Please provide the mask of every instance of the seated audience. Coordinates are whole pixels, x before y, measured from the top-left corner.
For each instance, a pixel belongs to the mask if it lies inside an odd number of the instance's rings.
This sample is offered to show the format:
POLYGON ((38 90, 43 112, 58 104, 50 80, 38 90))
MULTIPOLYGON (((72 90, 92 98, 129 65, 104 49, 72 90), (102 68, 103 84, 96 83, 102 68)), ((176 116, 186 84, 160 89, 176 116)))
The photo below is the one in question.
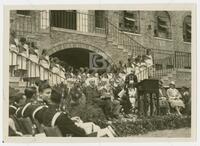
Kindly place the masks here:
POLYGON ((180 93, 175 87, 175 82, 173 81, 172 80, 169 86, 171 87, 167 90, 168 99, 169 97, 169 102, 171 106, 171 107, 175 109, 178 115, 182 115, 181 112, 182 109, 186 107, 185 106, 182 100, 182 97, 180 93))

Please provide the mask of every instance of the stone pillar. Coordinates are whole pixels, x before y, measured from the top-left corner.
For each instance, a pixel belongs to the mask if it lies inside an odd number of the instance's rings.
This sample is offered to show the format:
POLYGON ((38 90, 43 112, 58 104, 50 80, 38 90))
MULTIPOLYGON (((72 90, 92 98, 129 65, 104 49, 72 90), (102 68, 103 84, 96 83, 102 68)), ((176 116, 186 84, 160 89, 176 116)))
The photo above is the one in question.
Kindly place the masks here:
POLYGON ((77 10, 77 30, 83 32, 88 32, 88 10, 77 10))

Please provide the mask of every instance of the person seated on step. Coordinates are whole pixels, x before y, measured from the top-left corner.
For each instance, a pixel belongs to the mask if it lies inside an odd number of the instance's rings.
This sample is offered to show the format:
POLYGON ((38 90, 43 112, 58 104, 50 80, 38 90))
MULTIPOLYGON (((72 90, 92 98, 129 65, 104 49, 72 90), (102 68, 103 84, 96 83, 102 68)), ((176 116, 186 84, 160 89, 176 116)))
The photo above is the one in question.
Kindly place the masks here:
POLYGON ((41 55, 39 57, 39 62, 44 68, 49 69, 50 65, 50 61, 49 57, 47 53, 47 50, 45 49, 43 49, 41 55))
POLYGON ((30 60, 36 63, 38 63, 39 59, 38 50, 38 48, 36 47, 34 42, 29 42, 29 54, 30 60))
POLYGON ((171 107, 175 109, 178 115, 182 115, 181 112, 182 109, 186 107, 185 106, 182 100, 182 97, 180 93, 175 87, 175 82, 173 81, 171 81, 169 87, 170 87, 167 91, 168 99, 169 97, 169 102, 171 106, 171 107))

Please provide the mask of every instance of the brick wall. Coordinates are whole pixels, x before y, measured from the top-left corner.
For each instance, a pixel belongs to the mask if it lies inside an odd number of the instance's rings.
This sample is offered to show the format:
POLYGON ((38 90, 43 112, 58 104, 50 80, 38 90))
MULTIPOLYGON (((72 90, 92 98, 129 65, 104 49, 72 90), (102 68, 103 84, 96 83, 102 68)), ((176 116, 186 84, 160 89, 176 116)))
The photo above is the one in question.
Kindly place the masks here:
MULTIPOLYGON (((169 12, 170 17, 171 19, 172 39, 166 39, 158 38, 154 37, 153 29, 154 27, 154 13, 156 12, 150 11, 140 11, 140 34, 126 33, 130 36, 135 40, 144 46, 150 48, 158 49, 163 50, 176 50, 190 52, 191 48, 191 44, 183 42, 183 20, 186 15, 190 15, 192 13, 188 12, 178 11, 173 11, 169 12), (149 30, 147 29, 149 25, 153 28, 149 30)), ((55 28, 51 28, 51 34, 43 34, 37 37, 38 44, 41 49, 47 49, 51 50, 57 45, 61 43, 74 42, 83 43, 91 45, 101 50, 110 56, 114 62, 118 62, 119 60, 123 60, 123 61, 127 60, 128 53, 121 50, 114 44, 108 40, 110 38, 110 34, 106 35, 100 34, 99 35, 87 33, 82 33, 75 31, 61 29, 55 28)), ((15 10, 10 12, 11 16, 17 25, 17 27, 22 27, 26 26, 28 28, 32 27, 36 30, 39 28, 34 28, 35 27, 40 25, 39 11, 31 11, 31 20, 32 24, 29 24, 30 21, 24 21, 24 25, 20 25, 22 16, 17 15, 15 10), (36 26, 33 25, 35 22, 36 26)), ((107 11, 106 14, 109 21, 118 27, 120 19, 120 11, 107 11)), ((93 29, 89 23, 90 22, 94 22, 89 20, 88 23, 89 29, 93 29)), ((95 12, 90 10, 88 14, 92 15, 95 12)), ((16 27, 16 25, 12 26, 10 27, 16 27)), ((61 50, 66 48, 60 48, 61 50)), ((30 19, 28 16, 27 19, 30 19)), ((88 48, 83 48, 86 49, 88 48)))

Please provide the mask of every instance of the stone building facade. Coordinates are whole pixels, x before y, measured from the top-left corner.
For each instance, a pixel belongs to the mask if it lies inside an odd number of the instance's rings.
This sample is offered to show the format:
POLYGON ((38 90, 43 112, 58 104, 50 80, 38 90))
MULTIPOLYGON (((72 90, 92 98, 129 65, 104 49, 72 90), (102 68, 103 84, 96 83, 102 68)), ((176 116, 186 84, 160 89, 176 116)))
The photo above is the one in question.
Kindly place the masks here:
POLYGON ((128 57, 133 56, 141 55, 145 54, 146 49, 153 49, 155 63, 162 68, 166 68, 170 66, 180 66, 179 60, 183 60, 180 68, 185 69, 191 69, 191 12, 189 11, 124 11, 82 10, 58 11, 54 10, 48 11, 41 11, 37 10, 33 11, 23 10, 12 10, 10 13, 10 23, 11 25, 10 29, 16 31, 18 36, 25 36, 29 40, 35 42, 40 50, 46 49, 49 55, 53 55, 60 51, 65 51, 74 49, 74 53, 76 53, 75 48, 83 49, 94 52, 101 55, 111 64, 116 64, 120 61, 126 62, 128 57), (172 58, 178 51, 179 55, 172 58), (159 61, 164 59, 164 61, 159 61))

